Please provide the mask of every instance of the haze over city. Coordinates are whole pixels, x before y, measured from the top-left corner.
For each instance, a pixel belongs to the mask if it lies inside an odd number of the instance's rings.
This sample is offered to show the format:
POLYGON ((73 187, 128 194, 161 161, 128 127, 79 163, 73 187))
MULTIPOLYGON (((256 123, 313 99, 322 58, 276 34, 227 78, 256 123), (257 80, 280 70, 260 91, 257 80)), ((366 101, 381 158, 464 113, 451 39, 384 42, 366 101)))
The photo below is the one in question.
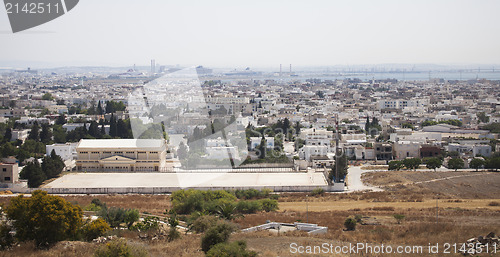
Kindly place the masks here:
POLYGON ((496 33, 500 18, 496 13, 500 8, 500 1, 362 1, 186 1, 106 1, 88 0, 79 2, 77 7, 59 18, 35 28, 14 35, 11 31, 6 12, 0 11, 1 67, 12 67, 105 66, 147 65, 149 59, 156 59, 160 64, 203 65, 217 67, 276 67, 281 63, 291 63, 302 66, 402 63, 411 64, 433 63, 437 64, 496 65, 500 59, 500 35, 496 33))

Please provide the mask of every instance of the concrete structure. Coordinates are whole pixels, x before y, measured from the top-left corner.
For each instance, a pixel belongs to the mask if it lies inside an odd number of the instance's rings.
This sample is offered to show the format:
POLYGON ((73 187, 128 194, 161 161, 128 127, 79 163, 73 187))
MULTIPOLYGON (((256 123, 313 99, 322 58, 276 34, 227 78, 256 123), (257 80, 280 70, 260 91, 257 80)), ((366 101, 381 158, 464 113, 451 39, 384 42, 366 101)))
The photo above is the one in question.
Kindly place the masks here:
POLYGON ((78 171, 97 172, 127 172, 150 171, 160 171, 166 164, 166 154, 167 148, 164 140, 160 139, 82 139, 78 144, 76 148, 77 156, 76 166, 78 171))
POLYGON ((24 142, 28 137, 29 135, 30 129, 23 129, 19 130, 12 130, 12 134, 11 141, 13 141, 20 140, 24 142))
MULTIPOLYGON (((250 146, 250 150, 255 150, 260 146, 262 137, 250 137, 251 142, 250 146)), ((269 149, 274 149, 274 138, 272 137, 265 137, 266 143, 266 148, 269 149)))
POLYGON ((0 183, 6 183, 13 184, 18 182, 18 176, 19 172, 17 163, 12 164, 10 163, 0 163, 0 183))
POLYGON ((252 188, 257 189, 262 189, 267 188, 277 192, 309 192, 317 188, 322 188, 326 191, 344 191, 344 183, 338 183, 329 186, 323 172, 285 172, 267 173, 262 168, 263 172, 243 173, 236 172, 222 173, 205 172, 201 173, 192 172, 186 173, 127 173, 73 173, 57 179, 41 188, 51 193, 143 193, 147 194, 156 193, 168 193, 181 189, 190 188, 204 190, 210 190, 221 189, 225 190, 248 189, 252 188))
POLYGON ((64 144, 58 144, 46 145, 46 154, 47 156, 51 154, 52 150, 55 150, 56 155, 59 155, 64 161, 69 160, 73 160, 76 156, 76 149, 77 143, 68 143, 64 144))
POLYGON ((420 156, 420 143, 418 142, 404 141, 398 141, 393 144, 394 148, 394 159, 401 160, 401 159, 410 158, 419 158, 420 156))

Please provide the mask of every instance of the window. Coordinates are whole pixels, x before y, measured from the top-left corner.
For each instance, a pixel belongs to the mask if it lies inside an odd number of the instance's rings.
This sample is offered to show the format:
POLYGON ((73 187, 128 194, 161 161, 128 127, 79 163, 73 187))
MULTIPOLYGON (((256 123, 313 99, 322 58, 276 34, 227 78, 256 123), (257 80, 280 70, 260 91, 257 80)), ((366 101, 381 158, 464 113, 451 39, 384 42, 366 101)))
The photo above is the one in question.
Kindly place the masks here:
POLYGON ((5 168, 2 169, 4 173, 5 172, 8 170, 5 168))
POLYGON ((4 181, 10 181, 12 179, 10 177, 6 177, 5 176, 4 181))

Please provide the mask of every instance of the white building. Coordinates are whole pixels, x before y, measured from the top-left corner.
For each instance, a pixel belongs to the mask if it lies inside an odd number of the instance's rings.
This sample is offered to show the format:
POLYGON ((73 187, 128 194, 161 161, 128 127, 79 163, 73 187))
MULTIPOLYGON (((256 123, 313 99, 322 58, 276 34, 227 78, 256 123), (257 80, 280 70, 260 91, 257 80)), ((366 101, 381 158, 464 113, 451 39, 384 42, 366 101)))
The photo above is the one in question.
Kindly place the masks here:
POLYGON ((420 147, 421 143, 419 142, 407 141, 397 141, 399 142, 395 142, 393 146, 394 156, 395 159, 399 160, 407 158, 420 158, 420 147))
POLYGON ((46 155, 49 156, 53 150, 55 151, 56 155, 60 156, 64 161, 69 160, 73 160, 74 157, 76 157, 76 147, 78 143, 68 143, 64 144, 58 144, 46 145, 46 155))
POLYGON ((11 141, 13 141, 20 140, 24 142, 28 137, 29 135, 30 129, 23 129, 19 130, 12 130, 12 134, 11 141))
POLYGON ((166 157, 167 147, 164 139, 82 139, 78 144, 76 148, 77 154, 76 166, 78 171, 97 172, 126 172, 149 171, 159 171, 166 166, 166 157))

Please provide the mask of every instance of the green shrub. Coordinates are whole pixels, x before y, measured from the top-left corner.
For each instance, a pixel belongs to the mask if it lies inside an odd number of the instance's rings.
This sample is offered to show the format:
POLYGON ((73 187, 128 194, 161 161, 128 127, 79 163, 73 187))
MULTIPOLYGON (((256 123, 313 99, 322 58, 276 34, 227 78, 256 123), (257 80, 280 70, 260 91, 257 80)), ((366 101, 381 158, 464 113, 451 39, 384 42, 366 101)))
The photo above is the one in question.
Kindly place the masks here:
POLYGON ((94 198, 93 200, 92 198, 91 204, 93 204, 94 205, 102 208, 107 207, 106 204, 99 199, 98 198, 94 198))
POLYGON ((102 245, 97 249, 94 254, 95 257, 145 257, 149 255, 145 248, 139 245, 128 245, 125 239, 118 239, 102 245))
POLYGON ((214 226, 208 229, 202 237, 201 240, 201 246, 202 250, 206 253, 215 245, 221 243, 227 242, 229 238, 230 234, 236 230, 236 228, 233 224, 226 222, 220 222, 214 226))
POLYGON ((234 195, 239 199, 260 199, 269 197, 272 190, 268 189, 259 190, 253 189, 248 189, 246 190, 238 190, 234 191, 234 195))
POLYGON ((139 219, 139 211, 135 209, 129 209, 125 211, 124 218, 123 220, 126 224, 128 229, 130 229, 134 222, 138 221, 139 219))
POLYGON ((14 238, 12 234, 11 235, 12 227, 6 224, 1 224, 0 227, 0 250, 5 250, 10 248, 14 243, 14 238))
POLYGON ((223 190, 211 190, 203 191, 190 189, 188 190, 180 190, 173 192, 171 196, 172 202, 172 210, 179 214, 189 214, 197 211, 202 212, 206 210, 214 214, 217 210, 217 206, 219 206, 222 204, 236 201, 236 196, 227 191, 223 190))
POLYGON ((325 192, 326 191, 322 188, 317 188, 313 190, 312 189, 311 195, 314 196, 319 195, 323 195, 325 192))
POLYGON ((278 210, 278 202, 277 200, 267 199, 264 199, 260 200, 264 211, 269 212, 278 210))
POLYGON ((91 222, 87 224, 82 227, 82 235, 85 240, 90 241, 96 238, 104 235, 107 231, 111 230, 111 228, 107 222, 101 218, 98 218, 98 219, 91 222))
POLYGON ((138 221, 139 214, 138 210, 134 209, 124 209, 117 207, 107 207, 105 206, 97 213, 99 217, 103 218, 111 227, 115 228, 119 227, 121 223, 125 223, 129 229, 130 229, 134 222, 138 221))
POLYGON ((353 217, 349 217, 345 220, 344 224, 344 228, 345 227, 347 231, 351 231, 355 230, 357 224, 356 219, 352 218, 353 217))
POLYGON ((101 210, 103 208, 100 206, 96 205, 92 203, 88 205, 83 208, 86 211, 92 211, 97 212, 101 210))
POLYGON ((362 221, 362 215, 357 214, 357 215, 354 216, 354 218, 358 224, 359 223, 362 221))
POLYGON ((209 215, 204 215, 199 217, 191 224, 190 229, 191 230, 198 233, 202 233, 206 231, 209 228, 216 225, 219 220, 217 217, 209 215))
POLYGON ((136 230, 142 232, 146 231, 155 230, 159 228, 159 218, 157 217, 151 216, 147 216, 140 222, 130 227, 130 230, 136 230))
POLYGON ((236 242, 226 243, 220 243, 213 246, 206 254, 207 257, 222 257, 226 256, 249 257, 253 257, 257 256, 257 252, 251 251, 246 250, 246 242, 242 241, 234 241, 236 242))
POLYGON ((243 201, 239 201, 236 205, 236 209, 239 213, 248 214, 255 213, 259 211, 262 211, 263 208, 261 200, 247 201, 241 200, 243 201))

